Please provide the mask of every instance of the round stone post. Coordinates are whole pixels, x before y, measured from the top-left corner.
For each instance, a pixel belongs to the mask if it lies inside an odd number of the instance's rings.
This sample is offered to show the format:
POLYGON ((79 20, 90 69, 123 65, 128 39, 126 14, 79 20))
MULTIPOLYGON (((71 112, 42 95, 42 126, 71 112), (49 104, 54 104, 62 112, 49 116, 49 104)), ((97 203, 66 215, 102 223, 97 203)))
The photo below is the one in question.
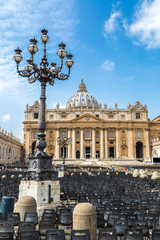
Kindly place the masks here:
POLYGON ((89 229, 90 235, 90 240, 96 240, 97 238, 97 224, 96 211, 93 205, 89 203, 78 203, 74 209, 73 214, 73 230, 82 230, 89 229))

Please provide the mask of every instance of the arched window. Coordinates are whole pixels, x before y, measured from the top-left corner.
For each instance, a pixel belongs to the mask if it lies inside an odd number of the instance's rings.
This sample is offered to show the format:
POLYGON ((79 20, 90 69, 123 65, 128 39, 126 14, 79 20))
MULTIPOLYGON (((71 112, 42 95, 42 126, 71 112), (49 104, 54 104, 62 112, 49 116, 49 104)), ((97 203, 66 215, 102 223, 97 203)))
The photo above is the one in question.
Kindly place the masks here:
POLYGON ((34 133, 34 138, 37 138, 38 136, 38 134, 36 130, 34 133))
POLYGON ((79 159, 80 157, 80 151, 76 151, 76 158, 79 159))
POLYGON ((123 139, 125 136, 125 131, 123 129, 122 134, 123 139))
POLYGON ((99 131, 96 131, 96 138, 99 138, 99 131))
POLYGON ((3 146, 3 155, 2 156, 4 160, 5 149, 3 146))
POLYGON ((78 130, 76 133, 76 137, 79 138, 80 136, 80 134, 78 130))
POLYGON ((9 153, 13 152, 12 151, 11 147, 9 147, 9 153))
POLYGON ((141 138, 141 131, 137 131, 137 138, 141 138))
POLYGON ((109 135, 110 138, 113 138, 113 132, 114 131, 110 130, 109 135))
POLYGON ((63 129, 62 133, 62 137, 66 137, 66 133, 63 129))
POLYGON ((90 133, 88 129, 86 132, 86 138, 89 138, 90 137, 90 133))

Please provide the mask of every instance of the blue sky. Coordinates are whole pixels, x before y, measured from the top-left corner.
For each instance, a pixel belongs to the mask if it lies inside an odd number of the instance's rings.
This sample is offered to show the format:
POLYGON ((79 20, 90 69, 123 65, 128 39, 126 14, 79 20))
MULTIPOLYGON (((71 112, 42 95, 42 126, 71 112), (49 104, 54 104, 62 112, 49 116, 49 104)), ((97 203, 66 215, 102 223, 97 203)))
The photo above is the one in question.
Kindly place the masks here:
MULTIPOLYGON (((0 126, 5 129, 12 132, 16 136, 23 139, 23 127, 24 113, 26 104, 32 105, 35 100, 39 100, 40 92, 40 86, 39 82, 29 84, 26 78, 18 77, 16 70, 16 66, 13 60, 14 50, 18 45, 22 50, 23 62, 19 65, 23 69, 26 64, 26 60, 30 57, 27 48, 29 44, 29 39, 33 37, 37 37, 39 50, 36 54, 35 60, 38 64, 42 56, 41 29, 46 28, 50 39, 47 45, 47 55, 50 63, 55 62, 60 65, 59 59, 56 53, 58 49, 58 43, 64 41, 67 45, 66 49, 74 55, 74 65, 72 69, 70 79, 66 81, 56 81, 54 86, 47 85, 47 108, 54 108, 58 101, 62 107, 66 104, 69 99, 77 90, 82 76, 89 92, 96 97, 97 101, 102 104, 107 103, 108 108, 114 108, 115 103, 118 103, 118 108, 127 108, 128 103, 134 104, 136 100, 148 106, 149 116, 151 120, 160 114, 160 97, 159 99, 160 78, 160 0, 143 0, 139 1, 135 0, 129 1, 125 0, 121 1, 109 0, 30 0, 8 0, 0 2, 0 126)), ((67 69, 64 66, 64 73, 67 69)))

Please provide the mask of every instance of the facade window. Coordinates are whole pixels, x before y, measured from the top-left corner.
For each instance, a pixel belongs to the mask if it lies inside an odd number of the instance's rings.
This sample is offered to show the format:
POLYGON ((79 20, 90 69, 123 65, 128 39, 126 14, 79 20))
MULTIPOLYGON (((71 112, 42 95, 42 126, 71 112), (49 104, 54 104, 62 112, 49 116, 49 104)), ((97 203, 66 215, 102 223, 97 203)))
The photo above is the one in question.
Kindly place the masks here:
POLYGON ((50 119, 53 119, 53 115, 50 115, 50 119))
POLYGON ((76 137, 79 138, 80 136, 80 134, 78 130, 76 133, 76 137))
POLYGON ((86 132, 86 138, 89 138, 90 137, 90 133, 88 129, 86 132))
POLYGON ((64 131, 62 131, 62 137, 66 137, 66 132, 64 131))
POLYGON ((36 130, 34 133, 34 138, 37 138, 38 136, 38 134, 36 130))
POLYGON ((136 113, 136 119, 140 119, 140 113, 136 113))
POLYGON ((113 119, 113 115, 111 113, 109 116, 109 119, 113 119))
POLYGON ((9 153, 13 152, 12 151, 11 147, 9 147, 9 153))
POLYGON ((122 138, 125 138, 125 131, 123 129, 122 134, 122 138))
POLYGON ((110 138, 113 138, 113 132, 114 131, 110 130, 109 135, 110 138))
POLYGON ((38 119, 38 113, 34 113, 34 119, 38 119))
POLYGON ((97 144, 99 144, 98 140, 96 143, 97 144))
POLYGON ((137 131, 137 138, 141 138, 141 131, 137 131))
POLYGON ((121 119, 124 120, 125 120, 125 115, 121 115, 121 119))
POLYGON ((96 138, 99 138, 99 131, 96 131, 96 138))
POLYGON ((79 114, 77 114, 76 117, 77 119, 79 116, 79 114))
POLYGON ((96 115, 97 118, 99 118, 99 115, 96 115))
POLYGON ((62 119, 66 119, 66 115, 64 114, 62 114, 61 117, 62 119))
POLYGON ((50 138, 53 138, 53 131, 50 131, 50 138))

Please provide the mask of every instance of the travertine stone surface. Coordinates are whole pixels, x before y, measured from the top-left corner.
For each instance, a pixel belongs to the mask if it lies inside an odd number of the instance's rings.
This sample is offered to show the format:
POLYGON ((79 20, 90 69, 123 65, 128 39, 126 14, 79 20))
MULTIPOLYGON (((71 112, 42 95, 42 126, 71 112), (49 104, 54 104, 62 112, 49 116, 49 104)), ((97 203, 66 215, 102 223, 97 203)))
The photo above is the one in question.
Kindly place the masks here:
POLYGON ((25 196, 29 195, 32 196, 36 199, 37 205, 39 205, 48 204, 49 202, 56 203, 60 202, 60 188, 59 181, 50 181, 52 180, 44 181, 39 181, 31 180, 29 181, 21 181, 21 183, 19 189, 19 198, 23 197, 21 196, 25 196), (51 189, 50 196, 50 198, 53 198, 53 200, 49 199, 49 184, 51 189))
POLYGON ((97 224, 96 211, 93 205, 89 203, 78 203, 74 209, 73 214, 73 230, 82 230, 89 229, 90 235, 90 240, 96 240, 97 238, 97 224))
POLYGON ((20 198, 19 198, 18 202, 16 204, 15 211, 20 213, 20 220, 23 221, 24 221, 24 218, 25 212, 36 212, 37 210, 37 206, 36 199, 34 197, 30 196, 24 196, 20 198))

